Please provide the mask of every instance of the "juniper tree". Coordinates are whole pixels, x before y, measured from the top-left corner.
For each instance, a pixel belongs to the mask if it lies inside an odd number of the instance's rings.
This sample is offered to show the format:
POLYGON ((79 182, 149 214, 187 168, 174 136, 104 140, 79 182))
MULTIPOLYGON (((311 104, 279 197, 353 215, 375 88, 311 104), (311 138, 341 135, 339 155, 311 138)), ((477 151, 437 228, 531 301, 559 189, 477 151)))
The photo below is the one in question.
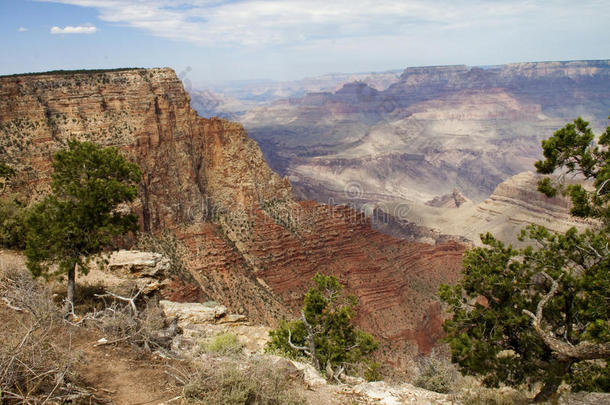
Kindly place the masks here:
POLYGON ((333 374, 337 376, 344 371, 352 371, 361 363, 372 363, 370 358, 373 352, 378 348, 378 344, 371 335, 360 330, 354 325, 355 307, 357 302, 354 296, 343 294, 343 287, 334 276, 326 276, 318 273, 313 278, 314 284, 305 295, 303 307, 300 314, 300 319, 292 322, 283 322, 278 329, 270 332, 271 339, 268 348, 278 350, 290 356, 305 355, 310 358, 315 367, 320 371, 324 368, 328 374, 333 374))
POLYGON ((26 220, 26 248, 27 266, 34 276, 58 276, 67 275, 68 282, 67 295, 67 304, 73 306, 75 278, 77 269, 86 274, 88 270, 87 264, 92 256, 112 245, 115 238, 120 235, 137 229, 137 218, 134 214, 124 213, 118 209, 119 205, 135 200, 141 175, 137 165, 129 162, 121 155, 116 147, 103 148, 91 142, 80 142, 72 140, 68 142, 68 148, 55 153, 52 164, 53 170, 51 181, 52 193, 30 208, 26 220))
POLYGON ((476 247, 465 254, 462 280, 455 286, 443 285, 440 290, 440 298, 447 303, 451 317, 443 324, 452 353, 452 360, 459 364, 463 373, 481 376, 485 384, 496 387, 500 382, 512 385, 543 383, 542 388, 534 399, 539 402, 550 398, 564 380, 576 389, 610 391, 610 273, 609 230, 610 126, 594 144, 594 136, 587 122, 579 118, 558 131, 542 144, 545 159, 536 163, 537 170, 544 174, 559 172, 564 175, 577 174, 592 182, 593 188, 589 190, 581 185, 567 185, 545 176, 538 185, 539 190, 550 196, 562 191, 571 198, 573 215, 600 221, 582 233, 573 228, 562 234, 550 232, 542 226, 530 225, 520 235, 520 240, 532 242, 528 247, 518 249, 504 244, 489 234, 481 235, 485 247, 476 247))

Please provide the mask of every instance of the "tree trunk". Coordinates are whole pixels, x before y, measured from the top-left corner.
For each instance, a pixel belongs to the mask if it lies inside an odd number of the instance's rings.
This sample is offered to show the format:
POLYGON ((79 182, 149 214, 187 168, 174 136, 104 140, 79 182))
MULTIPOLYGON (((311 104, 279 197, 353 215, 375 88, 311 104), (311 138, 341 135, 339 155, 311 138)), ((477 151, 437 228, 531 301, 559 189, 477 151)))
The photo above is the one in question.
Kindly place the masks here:
POLYGON ((554 380, 546 383, 544 385, 538 394, 534 397, 533 401, 537 403, 541 402, 545 402, 551 399, 551 397, 555 394, 561 383, 561 380, 554 380))
POLYGON ((319 371, 321 371, 319 361, 317 356, 315 344, 314 340, 315 334, 311 326, 306 319, 304 311, 301 311, 301 316, 302 320, 307 332, 306 340, 307 340, 310 355, 314 364, 314 367, 319 371))
POLYGON ((569 371, 571 367, 572 363, 571 361, 558 361, 554 366, 550 366, 553 368, 553 374, 550 380, 546 382, 542 388, 534 398, 532 402, 545 402, 550 400, 557 391, 563 380, 563 378, 569 371))
POLYGON ((65 308, 65 312, 69 314, 72 310, 73 312, 74 304, 75 278, 76 268, 77 264, 75 263, 73 267, 68 271, 68 279, 67 292, 65 308))

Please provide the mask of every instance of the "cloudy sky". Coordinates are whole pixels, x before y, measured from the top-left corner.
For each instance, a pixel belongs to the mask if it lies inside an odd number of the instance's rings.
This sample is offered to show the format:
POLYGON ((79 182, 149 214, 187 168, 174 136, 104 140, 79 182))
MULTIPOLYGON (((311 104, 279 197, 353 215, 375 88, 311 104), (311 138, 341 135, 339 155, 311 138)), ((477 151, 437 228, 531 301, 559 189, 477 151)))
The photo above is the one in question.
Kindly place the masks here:
POLYGON ((526 61, 589 59, 610 59, 610 0, 433 0, 251 0, 0 0, 0 74, 60 69, 171 66, 178 72, 187 72, 194 83, 267 78, 281 80, 293 79, 333 72, 362 72, 400 69, 410 66, 455 64, 486 65, 526 61))

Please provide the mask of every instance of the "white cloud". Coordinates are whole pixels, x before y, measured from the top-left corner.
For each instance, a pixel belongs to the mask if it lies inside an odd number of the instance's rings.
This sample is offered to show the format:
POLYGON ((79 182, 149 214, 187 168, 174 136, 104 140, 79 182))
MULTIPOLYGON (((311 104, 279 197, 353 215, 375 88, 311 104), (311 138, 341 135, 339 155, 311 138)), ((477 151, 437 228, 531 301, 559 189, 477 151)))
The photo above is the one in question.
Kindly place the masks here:
MULTIPOLYGON (((67 0, 37 0, 95 8, 103 21, 144 30, 156 36, 203 45, 222 46, 227 45, 246 46, 295 45, 327 40, 385 38, 422 38, 442 32, 501 30, 534 24, 542 17, 557 24, 568 23, 572 17, 566 10, 573 10, 573 3, 568 0, 493 0, 240 0, 67 0)), ((578 7, 579 16, 607 14, 610 8, 605 2, 597 0, 581 0, 578 7)))
POLYGON ((28 31, 28 28, 23 27, 19 27, 18 30, 20 32, 24 32, 28 31))
MULTIPOLYGON (((431 31, 463 29, 474 26, 500 28, 527 17, 541 13, 545 10, 544 15, 552 18, 552 11, 574 5, 566 0, 557 1, 550 5, 547 1, 515 0, 498 0, 494 1, 476 0, 400 0, 245 0, 236 2, 227 0, 147 0, 39 0, 97 8, 100 20, 145 30, 157 36, 204 45, 248 45, 291 44, 335 38, 370 38, 382 36, 400 36, 425 30, 431 31)), ((603 3, 583 0, 579 7, 579 12, 587 7, 587 3, 607 10, 603 3)))
POLYGON ((97 32, 97 27, 90 25, 84 25, 82 26, 66 26, 62 28, 57 26, 53 26, 50 31, 51 34, 93 34, 97 32))

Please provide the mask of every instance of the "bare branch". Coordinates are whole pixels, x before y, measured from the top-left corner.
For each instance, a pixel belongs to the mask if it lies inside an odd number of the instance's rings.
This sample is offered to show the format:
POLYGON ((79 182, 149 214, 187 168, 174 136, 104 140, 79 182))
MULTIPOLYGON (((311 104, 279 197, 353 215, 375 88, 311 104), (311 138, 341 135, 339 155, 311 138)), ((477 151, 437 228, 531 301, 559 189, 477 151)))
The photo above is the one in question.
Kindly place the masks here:
POLYGON ((311 356, 311 355, 307 347, 303 346, 298 346, 292 343, 291 338, 291 331, 289 327, 288 329, 288 342, 291 348, 295 349, 296 350, 303 351, 306 355, 311 356))
POLYGON ((313 329, 306 319, 304 311, 301 311, 301 318, 307 332, 307 336, 306 338, 309 348, 309 352, 315 367, 320 372, 320 366, 319 361, 317 357, 314 339, 315 334, 313 329))
MULTIPOLYGON (((575 345, 560 340, 555 337, 549 332, 544 330, 541 324, 543 316, 543 311, 544 307, 552 297, 556 294, 559 287, 559 282, 563 276, 563 274, 556 280, 552 279, 552 285, 550 290, 540 301, 537 306, 536 315, 526 309, 522 312, 532 318, 532 324, 537 334, 551 350, 557 354, 560 359, 571 360, 582 360, 605 359, 610 358, 610 343, 593 343, 585 341, 575 345)), ((545 272, 545 277, 549 277, 545 272)))
POLYGON ((144 287, 142 287, 134 296, 129 298, 127 297, 123 297, 113 293, 109 292, 108 292, 104 294, 95 294, 96 297, 107 297, 109 296, 119 300, 124 301, 129 303, 133 312, 134 316, 138 315, 137 307, 136 309, 135 301, 144 289, 144 287))

